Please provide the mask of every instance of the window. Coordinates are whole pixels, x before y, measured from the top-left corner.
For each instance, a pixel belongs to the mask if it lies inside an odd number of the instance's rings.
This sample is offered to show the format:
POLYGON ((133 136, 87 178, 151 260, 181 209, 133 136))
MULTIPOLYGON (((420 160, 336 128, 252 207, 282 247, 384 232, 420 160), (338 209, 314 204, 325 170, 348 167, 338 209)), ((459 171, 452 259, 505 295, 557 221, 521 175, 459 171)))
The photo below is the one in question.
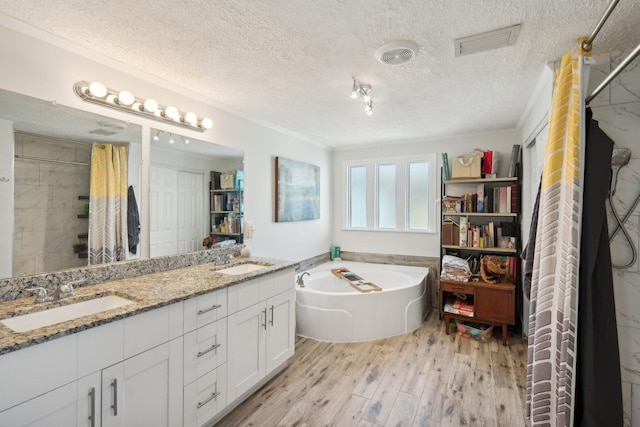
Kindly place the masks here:
POLYGON ((396 164, 377 164, 377 184, 376 188, 377 194, 377 226, 381 229, 396 229, 396 164))
POLYGON ((435 153, 424 155, 380 160, 374 159, 349 162, 345 163, 346 185, 346 228, 351 229, 407 232, 435 232, 436 166, 435 153))
POLYGON ((367 170, 366 166, 353 166, 349 168, 349 201, 348 205, 349 213, 349 224, 350 228, 366 228, 367 222, 367 209, 366 204, 367 200, 366 195, 366 170, 367 170))
POLYGON ((409 230, 414 230, 427 231, 429 227, 429 163, 425 161, 410 161, 407 165, 407 192, 408 216, 407 221, 409 230))

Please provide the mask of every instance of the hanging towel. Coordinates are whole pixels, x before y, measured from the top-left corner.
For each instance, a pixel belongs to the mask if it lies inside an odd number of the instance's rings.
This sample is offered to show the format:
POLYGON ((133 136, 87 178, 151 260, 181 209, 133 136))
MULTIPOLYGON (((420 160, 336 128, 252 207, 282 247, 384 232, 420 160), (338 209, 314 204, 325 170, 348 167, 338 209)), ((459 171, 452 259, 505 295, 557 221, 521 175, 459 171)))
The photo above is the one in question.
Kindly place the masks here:
POLYGON ((137 250, 137 246, 139 242, 140 226, 139 214, 133 186, 128 186, 128 210, 127 214, 128 238, 129 253, 136 254, 137 250))

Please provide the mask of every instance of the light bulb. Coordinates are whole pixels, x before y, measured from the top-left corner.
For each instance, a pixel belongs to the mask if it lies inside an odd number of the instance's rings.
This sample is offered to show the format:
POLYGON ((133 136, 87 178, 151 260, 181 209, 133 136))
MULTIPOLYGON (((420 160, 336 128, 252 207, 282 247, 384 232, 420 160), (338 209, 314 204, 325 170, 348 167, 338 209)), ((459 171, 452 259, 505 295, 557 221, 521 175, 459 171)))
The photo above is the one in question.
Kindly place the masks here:
POLYGON ((356 90, 354 90, 353 92, 352 90, 351 97, 352 99, 356 99, 358 96, 358 94, 356 90))
POLYGON ((211 119, 209 118, 203 118, 200 123, 200 126, 205 129, 209 129, 212 127, 213 123, 211 119))
POLYGON ((111 104, 115 104, 117 103, 117 99, 116 95, 112 94, 109 94, 106 98, 106 102, 110 103, 111 104))
POLYGON ((153 136, 153 140, 155 141, 159 141, 159 132, 155 132, 157 133, 153 136))
POLYGON ((92 96, 99 98, 104 98, 107 94, 107 89, 104 84, 103 84, 99 82, 92 82, 89 87, 89 91, 92 96))
POLYGON ((170 136, 169 143, 174 144, 175 142, 171 134, 170 136))
POLYGON ((135 102, 131 107, 131 109, 136 111, 138 112, 142 112, 144 111, 143 106, 144 105, 139 102, 135 102))
POLYGON ((149 112, 150 113, 155 113, 158 109, 158 103, 153 99, 147 99, 146 101, 145 99, 143 106, 145 111, 149 112))
POLYGON ((165 116, 169 118, 174 120, 178 119, 179 115, 179 112, 177 108, 172 106, 170 106, 165 109, 165 116))
POLYGON ((191 112, 187 112, 184 116, 184 120, 183 121, 191 125, 195 126, 197 123, 197 116, 195 113, 191 112))
POLYGON ((128 106, 133 104, 135 102, 135 98, 133 94, 126 90, 124 90, 119 93, 118 98, 118 102, 119 104, 128 106))

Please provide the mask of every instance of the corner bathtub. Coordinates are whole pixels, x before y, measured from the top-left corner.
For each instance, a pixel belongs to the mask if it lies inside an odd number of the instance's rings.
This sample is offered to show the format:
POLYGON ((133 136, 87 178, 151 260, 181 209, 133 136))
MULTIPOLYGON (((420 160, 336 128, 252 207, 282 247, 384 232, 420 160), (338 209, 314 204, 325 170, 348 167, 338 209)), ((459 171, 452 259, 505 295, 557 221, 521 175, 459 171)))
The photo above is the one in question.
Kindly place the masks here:
POLYGON ((296 311, 298 335, 323 341, 340 342, 351 342, 378 339, 410 332, 420 327, 429 312, 427 282, 428 268, 356 262, 334 262, 323 264, 306 271, 311 275, 305 275, 304 280, 305 287, 296 286, 296 311), (346 281, 335 276, 330 270, 343 267, 347 268, 366 281, 371 282, 380 287, 383 291, 363 293, 355 289, 346 281))

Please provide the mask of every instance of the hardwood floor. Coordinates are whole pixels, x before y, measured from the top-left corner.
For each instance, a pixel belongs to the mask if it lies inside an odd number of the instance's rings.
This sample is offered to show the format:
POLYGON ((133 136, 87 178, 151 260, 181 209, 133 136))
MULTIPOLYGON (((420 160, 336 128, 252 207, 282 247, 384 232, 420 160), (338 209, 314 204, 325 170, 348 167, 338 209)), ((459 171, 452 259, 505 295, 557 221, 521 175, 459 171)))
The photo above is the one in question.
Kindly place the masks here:
POLYGON ((508 346, 503 346, 499 338, 499 328, 490 342, 482 343, 452 334, 448 336, 444 334, 444 325, 433 311, 422 327, 410 334, 374 341, 341 344, 320 342, 304 338, 297 338, 296 352, 287 369, 220 421, 216 426, 359 426, 495 426, 516 427, 525 425, 523 404, 526 384, 526 343, 518 336, 510 336, 508 346))

